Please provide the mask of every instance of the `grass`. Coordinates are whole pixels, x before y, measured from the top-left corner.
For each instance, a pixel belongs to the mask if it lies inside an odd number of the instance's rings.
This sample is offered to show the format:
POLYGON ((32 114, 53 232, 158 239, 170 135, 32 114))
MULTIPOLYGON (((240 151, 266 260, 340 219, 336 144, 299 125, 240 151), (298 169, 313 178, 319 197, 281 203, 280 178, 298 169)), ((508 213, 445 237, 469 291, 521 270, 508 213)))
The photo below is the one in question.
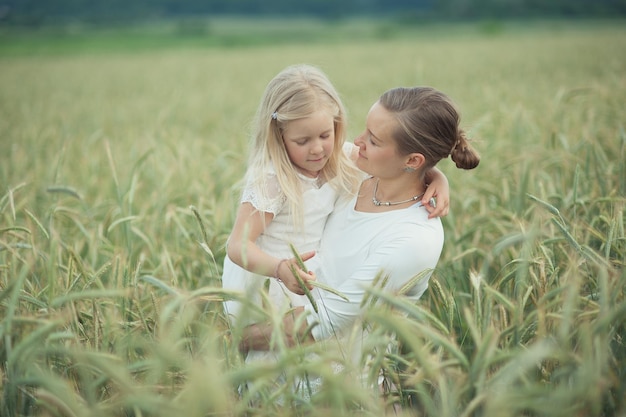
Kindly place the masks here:
POLYGON ((176 45, 133 49, 106 47, 54 47, 55 40, 0 48, 0 331, 0 416, 334 415, 393 415, 390 402, 403 403, 406 416, 612 416, 626 413, 625 215, 626 167, 624 29, 619 24, 595 25, 561 22, 556 26, 509 26, 487 33, 474 26, 432 28, 382 38, 342 39, 340 29, 313 43, 296 42, 232 48, 176 45), (384 89, 399 85, 429 84, 450 94, 462 110, 463 120, 483 157, 479 168, 463 173, 446 160, 441 165, 452 186, 452 213, 444 219, 447 244, 428 291, 417 305, 389 296, 380 285, 372 288, 364 324, 345 340, 342 350, 332 343, 289 349, 276 337, 277 363, 244 365, 236 349, 238 330, 229 328, 221 311, 222 300, 238 296, 221 290, 219 282, 225 242, 233 222, 241 178, 245 169, 248 125, 266 82, 285 65, 305 61, 322 67, 337 86, 350 113, 350 136, 360 132, 368 107, 384 89), (381 370, 389 383, 387 395, 374 395, 353 380, 376 381, 381 370), (350 361, 349 348, 363 346, 368 354, 350 361), (323 381, 317 396, 306 395, 319 374, 323 381), (252 381, 251 389, 238 399, 237 386, 252 381), (338 362, 344 372, 332 372, 338 362))

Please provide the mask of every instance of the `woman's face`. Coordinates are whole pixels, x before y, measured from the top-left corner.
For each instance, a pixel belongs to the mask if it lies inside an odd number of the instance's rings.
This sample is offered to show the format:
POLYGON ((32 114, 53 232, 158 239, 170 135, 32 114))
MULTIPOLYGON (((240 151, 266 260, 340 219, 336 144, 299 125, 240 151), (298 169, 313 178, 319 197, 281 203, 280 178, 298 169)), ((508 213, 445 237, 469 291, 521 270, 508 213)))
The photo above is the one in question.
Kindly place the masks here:
POLYGON ((356 138, 354 142, 359 148, 359 155, 356 163, 359 169, 373 176, 380 178, 389 178, 402 174, 407 158, 398 154, 396 142, 393 138, 393 133, 397 126, 397 122, 393 115, 388 111, 377 101, 371 108, 366 119, 366 128, 364 132, 356 138))

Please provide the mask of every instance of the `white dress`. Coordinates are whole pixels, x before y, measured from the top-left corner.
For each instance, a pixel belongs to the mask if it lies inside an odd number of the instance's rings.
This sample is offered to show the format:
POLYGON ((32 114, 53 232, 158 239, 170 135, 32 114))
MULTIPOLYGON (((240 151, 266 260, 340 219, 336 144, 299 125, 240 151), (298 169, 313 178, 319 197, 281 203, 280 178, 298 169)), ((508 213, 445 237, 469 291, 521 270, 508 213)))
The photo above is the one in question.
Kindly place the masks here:
MULTIPOLYGON (((293 218, 284 196, 279 190, 275 173, 267 174, 268 188, 276 190, 276 195, 268 201, 262 201, 258 194, 249 184, 245 187, 241 201, 251 203, 257 210, 274 213, 274 217, 265 230, 258 238, 256 243, 259 248, 267 253, 280 259, 293 257, 288 243, 292 243, 300 253, 312 250, 317 250, 328 215, 333 211, 338 192, 328 183, 319 184, 317 179, 299 175, 303 193, 303 225, 301 230, 295 230, 293 218)), ((249 324, 266 319, 249 307, 264 305, 275 313, 285 312, 291 306, 302 306, 307 298, 294 294, 276 280, 252 273, 242 268, 226 257, 224 261, 222 280, 222 288, 244 293, 247 301, 243 303, 234 300, 225 302, 225 310, 232 323, 249 324), (269 303, 263 303, 262 290, 269 279, 269 303)))
MULTIPOLYGON (((250 183, 246 184, 242 194, 241 203, 249 202, 259 211, 273 213, 273 219, 256 241, 257 246, 266 253, 280 259, 293 257, 289 244, 293 244, 299 253, 318 249, 326 222, 340 195, 328 182, 322 183, 317 179, 298 174, 303 194, 303 226, 295 230, 293 216, 278 183, 275 172, 271 170, 265 177, 269 197, 263 198, 250 183)), ((273 313, 283 313, 293 306, 301 306, 309 302, 305 296, 296 295, 276 280, 246 271, 226 256, 223 267, 222 282, 223 288, 245 294, 247 302, 243 303, 234 300, 225 302, 225 311, 231 323, 250 324, 260 321, 265 321, 266 317, 255 312, 251 306, 263 306, 262 288, 269 283, 267 308, 274 309, 273 313)), ((353 143, 345 142, 341 151, 352 160, 356 157, 358 149, 353 143)))

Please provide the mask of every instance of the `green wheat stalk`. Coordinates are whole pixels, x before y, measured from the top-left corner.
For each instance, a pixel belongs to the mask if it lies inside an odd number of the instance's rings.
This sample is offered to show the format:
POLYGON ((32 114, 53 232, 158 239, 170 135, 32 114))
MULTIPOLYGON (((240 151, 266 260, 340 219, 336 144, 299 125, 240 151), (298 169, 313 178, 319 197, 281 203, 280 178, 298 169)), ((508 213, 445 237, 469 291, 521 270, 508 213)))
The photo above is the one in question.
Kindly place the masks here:
POLYGON ((75 198, 79 200, 82 200, 82 198, 78 191, 73 188, 68 186, 59 185, 57 186, 51 186, 47 187, 46 191, 49 193, 59 193, 68 195, 75 198))
POLYGON ((313 307, 314 311, 317 313, 319 313, 318 307, 310 291, 302 279, 297 272, 294 266, 293 265, 289 265, 289 267, 293 275, 296 279, 298 283, 303 290, 305 294, 305 295, 308 299, 313 307))
POLYGON ((31 213, 28 209, 24 209, 25 213, 33 220, 41 231, 45 236, 48 239, 50 239, 50 237, 48 232, 43 226, 39 220, 35 217, 33 213, 31 213))
MULTIPOLYGON (((310 291, 302 279, 297 272, 293 265, 289 265, 290 270, 300 286, 303 290, 307 298, 308 298, 316 313, 319 313, 318 307, 310 291)), ((308 270, 305 265, 299 254, 293 244, 290 243, 289 245, 299 267, 306 273, 308 273, 308 270)))
POLYGON ((349 299, 346 295, 335 289, 325 284, 321 283, 317 281, 312 281, 311 284, 315 287, 325 291, 329 292, 338 296, 346 301, 349 301, 349 299))

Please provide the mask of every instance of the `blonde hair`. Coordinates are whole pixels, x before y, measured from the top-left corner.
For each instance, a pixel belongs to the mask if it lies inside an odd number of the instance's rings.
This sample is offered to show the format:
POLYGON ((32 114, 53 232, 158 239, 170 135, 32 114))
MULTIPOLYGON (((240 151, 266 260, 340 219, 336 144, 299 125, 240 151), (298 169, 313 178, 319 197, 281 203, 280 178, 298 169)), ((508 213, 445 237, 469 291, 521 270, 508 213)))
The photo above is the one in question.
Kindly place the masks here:
POLYGON ((354 165, 343 152, 346 132, 346 112, 338 93, 325 74, 318 68, 308 65, 301 64, 287 67, 273 78, 266 87, 256 114, 254 121, 250 147, 249 166, 246 176, 248 183, 254 184, 255 189, 263 197, 268 197, 267 175, 273 167, 281 191, 294 218, 294 225, 299 227, 303 224, 302 195, 301 183, 298 178, 298 172, 289 158, 284 143, 282 134, 287 125, 292 121, 308 117, 320 109, 329 110, 334 120, 334 150, 320 174, 321 180, 330 183, 339 193, 355 194, 360 182, 358 171, 354 165))
POLYGON ((379 102, 384 108, 394 114, 399 125, 394 134, 400 154, 421 153, 426 159, 422 173, 434 166, 442 159, 450 155, 458 168, 467 169, 474 169, 480 163, 480 156, 471 146, 464 131, 459 127, 460 116, 454 104, 447 95, 431 87, 415 87, 411 88, 399 87, 387 91, 380 97, 379 102))

